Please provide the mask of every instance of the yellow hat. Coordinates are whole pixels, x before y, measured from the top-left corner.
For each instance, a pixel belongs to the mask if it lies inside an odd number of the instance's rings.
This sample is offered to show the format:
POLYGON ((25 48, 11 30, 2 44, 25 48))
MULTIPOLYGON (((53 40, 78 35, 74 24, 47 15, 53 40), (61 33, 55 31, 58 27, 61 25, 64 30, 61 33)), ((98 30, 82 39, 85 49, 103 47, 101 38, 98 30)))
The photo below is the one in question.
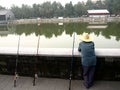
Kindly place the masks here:
POLYGON ((92 40, 92 39, 88 33, 83 33, 83 35, 80 35, 80 39, 83 41, 87 42, 91 42, 92 40))

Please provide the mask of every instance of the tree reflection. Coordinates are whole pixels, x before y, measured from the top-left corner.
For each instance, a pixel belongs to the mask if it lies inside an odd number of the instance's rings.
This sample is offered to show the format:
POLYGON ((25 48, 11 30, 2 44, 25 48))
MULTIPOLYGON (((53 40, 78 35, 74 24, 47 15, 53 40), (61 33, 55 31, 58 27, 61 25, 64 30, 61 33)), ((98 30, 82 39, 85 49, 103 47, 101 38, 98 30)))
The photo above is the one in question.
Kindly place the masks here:
MULTIPOLYGON (((32 24, 20 25, 16 25, 16 28, 14 33, 20 35, 25 34, 27 36, 31 34, 35 33, 36 36, 40 35, 44 35, 47 38, 52 38, 54 34, 55 37, 61 36, 59 35, 62 35, 63 32, 65 32, 65 34, 72 36, 73 32, 74 32, 78 33, 76 34, 79 35, 85 32, 89 33, 93 33, 98 36, 101 34, 103 36, 107 39, 111 39, 111 36, 114 36, 118 42, 120 39, 120 32, 119 27, 120 29, 120 23, 108 23, 108 24, 107 28, 102 29, 98 28, 100 29, 89 29, 86 27, 90 24, 86 23, 65 23, 61 26, 60 27, 57 23, 54 23, 50 24, 40 24, 40 26, 39 26, 36 24, 32 24)), ((4 35, 0 33, 0 36, 2 36, 4 35)))

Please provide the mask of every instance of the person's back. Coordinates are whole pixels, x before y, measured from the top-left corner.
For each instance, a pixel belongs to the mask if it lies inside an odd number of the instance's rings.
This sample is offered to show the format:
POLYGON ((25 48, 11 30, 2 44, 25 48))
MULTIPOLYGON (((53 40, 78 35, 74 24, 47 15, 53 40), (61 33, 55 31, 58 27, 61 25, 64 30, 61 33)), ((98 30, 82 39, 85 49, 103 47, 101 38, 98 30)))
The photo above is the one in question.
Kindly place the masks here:
POLYGON ((78 50, 81 51, 81 56, 82 54, 81 58, 82 56, 82 65, 87 66, 96 65, 96 58, 94 48, 94 44, 91 40, 91 42, 87 42, 81 41, 83 42, 80 42, 78 50))
POLYGON ((84 84, 86 88, 88 88, 92 86, 93 85, 94 75, 96 63, 96 57, 94 47, 94 43, 93 43, 91 38, 88 33, 84 33, 82 37, 81 35, 80 39, 83 41, 79 43, 78 51, 81 52, 81 56, 82 62, 83 72, 84 84))

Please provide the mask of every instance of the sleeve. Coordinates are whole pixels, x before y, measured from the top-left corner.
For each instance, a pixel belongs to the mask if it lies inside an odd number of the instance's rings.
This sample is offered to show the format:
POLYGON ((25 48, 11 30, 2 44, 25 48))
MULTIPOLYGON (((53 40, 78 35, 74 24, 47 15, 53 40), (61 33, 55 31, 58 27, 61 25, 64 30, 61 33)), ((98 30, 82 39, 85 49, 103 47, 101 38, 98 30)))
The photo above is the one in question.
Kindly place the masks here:
POLYGON ((93 48, 95 48, 95 46, 94 42, 92 42, 93 44, 93 48))
POLYGON ((81 52, 81 47, 79 46, 81 46, 79 42, 78 51, 81 52))

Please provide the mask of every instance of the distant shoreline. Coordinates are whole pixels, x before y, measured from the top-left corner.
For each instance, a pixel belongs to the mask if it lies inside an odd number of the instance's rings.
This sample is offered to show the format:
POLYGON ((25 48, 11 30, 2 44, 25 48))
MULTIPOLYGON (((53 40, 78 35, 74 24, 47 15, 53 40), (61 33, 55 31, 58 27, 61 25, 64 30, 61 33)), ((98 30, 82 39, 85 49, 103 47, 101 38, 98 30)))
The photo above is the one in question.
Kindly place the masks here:
POLYGON ((103 17, 99 18, 87 17, 79 17, 77 18, 66 18, 60 19, 56 18, 46 19, 36 18, 38 19, 24 19, 14 20, 14 22, 12 23, 17 24, 35 24, 50 23, 65 23, 80 22, 84 22, 98 24, 103 24, 109 22, 120 22, 120 17, 115 17, 101 18, 103 17))

